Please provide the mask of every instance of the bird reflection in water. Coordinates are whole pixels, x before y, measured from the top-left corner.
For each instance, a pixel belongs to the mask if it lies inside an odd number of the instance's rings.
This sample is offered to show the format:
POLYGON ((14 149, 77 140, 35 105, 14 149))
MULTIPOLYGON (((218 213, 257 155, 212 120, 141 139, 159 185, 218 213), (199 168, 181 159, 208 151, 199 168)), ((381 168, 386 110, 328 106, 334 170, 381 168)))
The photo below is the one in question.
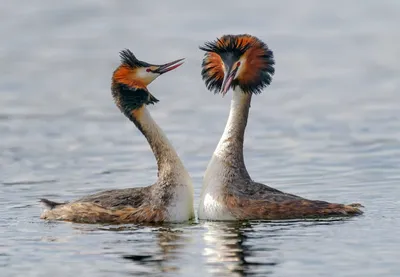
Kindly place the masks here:
MULTIPOLYGON (((206 257, 209 270, 214 276, 246 276, 257 267, 262 267, 264 274, 272 272, 272 267, 278 264, 278 259, 272 255, 263 262, 252 261, 253 251, 254 247, 245 242, 247 241, 254 231, 250 223, 238 222, 208 222, 204 224, 208 230, 204 235, 205 248, 203 253, 206 257)), ((277 250, 276 248, 263 249, 263 251, 273 252, 277 250)))
POLYGON ((110 236, 114 239, 103 242, 101 247, 104 251, 99 254, 121 257, 129 265, 122 270, 138 276, 159 274, 163 275, 179 276, 195 269, 199 275, 205 271, 211 276, 232 276, 236 277, 249 276, 266 276, 276 273, 276 267, 285 262, 291 262, 284 259, 284 254, 290 244, 304 236, 311 236, 322 231, 314 228, 323 225, 343 224, 352 219, 346 218, 333 218, 331 219, 306 220, 260 221, 245 222, 241 221, 223 222, 201 222, 197 224, 187 224, 155 226, 149 225, 108 226, 98 227, 83 225, 74 225, 74 229, 78 229, 82 233, 101 232, 109 232, 120 233, 110 236), (198 235, 196 241, 192 241, 193 234, 198 235), (193 267, 193 260, 197 265, 193 267))
POLYGON ((169 226, 165 224, 162 226, 155 224, 145 224, 141 225, 123 225, 117 226, 115 225, 99 227, 99 226, 76 225, 75 229, 79 229, 83 233, 98 232, 115 232, 124 235, 123 239, 109 241, 102 247, 107 250, 105 254, 119 255, 124 261, 131 261, 135 266, 129 270, 133 274, 138 274, 142 275, 158 273, 177 272, 180 270, 179 266, 182 253, 187 242, 182 230, 177 225, 169 226))
POLYGON ((208 229, 203 236, 205 246, 203 253, 207 261, 208 271, 214 276, 233 276, 237 277, 248 276, 267 276, 273 273, 274 267, 283 262, 283 254, 279 247, 284 242, 285 238, 293 237, 293 232, 298 233, 298 232, 305 233, 300 229, 321 225, 328 225, 340 223, 345 223, 345 219, 335 218, 337 219, 309 220, 298 220, 263 222, 204 222, 204 227, 208 229))
POLYGON ((165 228, 154 229, 152 233, 156 233, 157 245, 159 250, 158 253, 151 255, 141 255, 135 251, 135 254, 126 254, 122 256, 125 260, 129 260, 141 266, 148 267, 152 269, 156 268, 158 272, 175 272, 179 271, 178 262, 177 263, 178 256, 177 254, 185 244, 181 241, 184 241, 181 230, 173 229, 163 227, 165 228))

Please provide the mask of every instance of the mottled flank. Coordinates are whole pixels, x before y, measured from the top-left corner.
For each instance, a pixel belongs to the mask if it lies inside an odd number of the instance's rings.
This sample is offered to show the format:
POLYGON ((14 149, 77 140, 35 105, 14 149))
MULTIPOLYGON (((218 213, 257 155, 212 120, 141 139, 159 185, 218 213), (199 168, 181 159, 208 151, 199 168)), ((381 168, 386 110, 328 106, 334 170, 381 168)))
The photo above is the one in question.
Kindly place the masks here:
MULTIPOLYGON (((51 208, 44 211, 41 216, 42 219, 53 220, 60 220, 81 223, 108 223, 112 224, 121 223, 163 222, 166 217, 165 205, 167 205, 171 196, 164 197, 166 201, 161 201, 162 196, 156 198, 161 200, 159 202, 152 200, 152 193, 155 197, 159 193, 163 194, 162 190, 158 190, 156 184, 150 187, 125 189, 117 190, 110 190, 87 196, 71 203, 61 204, 56 205, 51 208)), ((46 199, 42 199, 47 203, 56 203, 46 199)))
POLYGON ((119 209, 111 210, 113 209, 106 209, 98 205, 91 203, 70 203, 62 206, 56 209, 44 211, 40 219, 53 220, 57 220, 68 221, 78 223, 86 223, 91 224, 100 223, 117 224, 140 223, 159 223, 165 220, 165 210, 155 209, 150 206, 145 206, 138 208, 126 207, 119 209))
POLYGON ((257 219, 270 220, 294 219, 307 218, 314 218, 340 216, 349 216, 360 215, 363 213, 359 208, 361 204, 354 204, 346 205, 333 203, 329 203, 324 201, 301 199, 292 199, 281 196, 279 200, 271 196, 266 199, 257 200, 255 199, 251 199, 241 196, 240 197, 230 194, 225 199, 226 205, 234 217, 240 220, 253 220, 257 219))
POLYGON ((363 205, 355 204, 345 205, 316 200, 310 200, 291 194, 285 193, 281 191, 260 183, 254 182, 250 179, 244 178, 225 187, 223 198, 226 206, 234 217, 240 220, 246 219, 250 220, 255 219, 273 220, 282 219, 317 218, 321 217, 348 216, 361 215, 363 212, 359 209, 363 205))

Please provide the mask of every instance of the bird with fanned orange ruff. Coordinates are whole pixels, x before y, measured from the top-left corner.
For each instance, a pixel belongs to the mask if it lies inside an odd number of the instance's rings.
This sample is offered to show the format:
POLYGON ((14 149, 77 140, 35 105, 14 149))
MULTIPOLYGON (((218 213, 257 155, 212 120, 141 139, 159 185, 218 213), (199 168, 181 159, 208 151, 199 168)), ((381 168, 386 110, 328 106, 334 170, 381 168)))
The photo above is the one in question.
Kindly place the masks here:
POLYGON ((176 152, 160 128, 153 119, 145 106, 157 103, 158 99, 153 96, 146 87, 159 76, 178 67, 183 63, 183 58, 163 65, 154 65, 138 60, 130 50, 124 50, 120 52, 121 64, 114 72, 112 79, 112 94, 116 104, 123 114, 131 120, 146 138, 155 156, 158 167, 158 178, 154 185, 146 187, 110 190, 87 196, 73 202, 59 203, 44 199, 40 199, 45 208, 41 216, 42 219, 68 221, 82 223, 108 223, 113 224, 142 223, 182 222, 194 218, 193 201, 193 185, 189 175, 176 152))
POLYGON ((261 93, 263 89, 271 83, 275 63, 273 53, 266 44, 256 37, 246 34, 241 35, 225 35, 212 42, 207 42, 199 48, 206 52, 203 59, 201 74, 207 88, 215 93, 226 94, 231 87, 234 91, 228 120, 222 136, 205 172, 198 213, 199 219, 218 220, 238 220, 261 219, 269 220, 358 215, 362 214, 359 204, 346 205, 306 199, 295 195, 286 193, 265 185, 253 181, 249 175, 244 162, 243 153, 244 134, 247 123, 252 95, 261 93))

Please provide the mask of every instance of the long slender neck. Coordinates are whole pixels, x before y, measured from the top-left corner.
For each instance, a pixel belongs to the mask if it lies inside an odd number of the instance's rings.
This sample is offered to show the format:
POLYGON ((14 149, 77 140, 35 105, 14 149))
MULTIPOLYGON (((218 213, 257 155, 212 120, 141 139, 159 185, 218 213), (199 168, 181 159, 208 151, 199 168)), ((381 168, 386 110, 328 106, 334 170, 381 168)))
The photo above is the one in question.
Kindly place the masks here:
POLYGON ((228 166, 234 170, 239 171, 244 178, 249 176, 246 169, 244 161, 243 152, 244 134, 247 123, 252 95, 244 93, 238 88, 233 91, 233 98, 231 102, 231 106, 228 120, 223 134, 214 153, 214 155, 223 161, 228 166))
POLYGON ((182 173, 187 172, 182 163, 178 155, 169 141, 161 129, 151 116, 149 112, 145 106, 141 108, 140 113, 137 113, 138 116, 131 118, 134 123, 143 134, 146 138, 153 152, 157 162, 158 168, 158 178, 175 178, 182 173))

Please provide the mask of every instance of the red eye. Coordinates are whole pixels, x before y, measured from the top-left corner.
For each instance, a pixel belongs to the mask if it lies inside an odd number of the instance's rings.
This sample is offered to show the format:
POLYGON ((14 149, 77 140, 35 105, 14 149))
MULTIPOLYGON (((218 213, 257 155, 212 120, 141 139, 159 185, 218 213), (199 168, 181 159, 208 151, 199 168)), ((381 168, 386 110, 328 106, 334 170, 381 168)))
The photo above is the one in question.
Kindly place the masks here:
POLYGON ((237 66, 240 66, 241 64, 241 62, 237 62, 237 66))
POLYGON ((151 70, 152 69, 148 68, 147 67, 146 72, 150 72, 151 70))

